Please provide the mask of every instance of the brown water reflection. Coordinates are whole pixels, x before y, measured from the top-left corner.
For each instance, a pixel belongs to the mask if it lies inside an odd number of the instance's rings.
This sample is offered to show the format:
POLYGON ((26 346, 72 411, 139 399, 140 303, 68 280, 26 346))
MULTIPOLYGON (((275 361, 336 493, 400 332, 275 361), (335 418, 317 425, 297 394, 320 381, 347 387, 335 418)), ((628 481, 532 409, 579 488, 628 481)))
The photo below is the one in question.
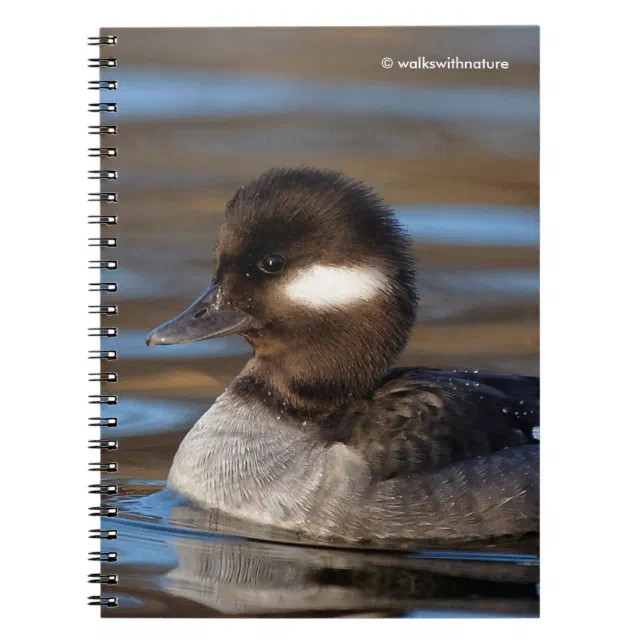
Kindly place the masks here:
MULTIPOLYGON (((118 460, 122 507, 161 487, 181 437, 243 366, 249 349, 238 339, 212 341, 184 347, 144 347, 145 332, 184 309, 209 282, 215 236, 226 203, 240 184, 272 166, 310 165, 339 169, 375 187, 414 233, 422 300, 419 323, 400 364, 538 374, 538 287, 538 32, 536 28, 451 29, 193 30, 103 30, 119 36, 119 44, 101 53, 119 58, 119 68, 103 72, 102 79, 118 79, 120 88, 101 99, 119 101, 119 112, 103 119, 119 125, 118 137, 103 137, 102 146, 118 145, 119 157, 102 165, 119 170, 119 180, 102 186, 119 192, 118 204, 104 206, 105 214, 118 214, 118 250, 104 250, 104 258, 117 258, 119 291, 104 298, 119 305, 119 336, 103 344, 118 351, 119 383, 105 387, 119 396, 119 427, 103 434, 119 436, 118 460), (380 68, 380 58, 408 59, 420 56, 510 60, 509 72, 443 71, 435 74, 380 68)), ((538 609, 535 568, 506 562, 429 562, 391 554, 355 553, 209 537, 225 528, 192 521, 189 535, 171 532, 193 511, 176 504, 162 510, 144 504, 119 527, 121 608, 105 614, 186 616, 248 613, 367 612, 402 614, 422 609, 534 615, 538 609)))

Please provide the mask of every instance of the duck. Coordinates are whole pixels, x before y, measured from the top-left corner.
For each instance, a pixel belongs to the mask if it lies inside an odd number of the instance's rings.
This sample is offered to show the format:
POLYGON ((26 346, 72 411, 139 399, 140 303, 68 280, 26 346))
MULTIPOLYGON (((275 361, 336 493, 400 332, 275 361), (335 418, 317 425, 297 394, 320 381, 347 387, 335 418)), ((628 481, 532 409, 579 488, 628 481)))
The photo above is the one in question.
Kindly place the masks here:
POLYGON ((381 197, 369 186, 338 171, 301 167, 273 169, 240 187, 227 205, 215 249, 213 275, 210 285, 187 310, 148 333, 147 345, 173 345, 239 334, 254 350, 245 367, 185 436, 176 453, 167 480, 167 486, 197 506, 257 524, 289 530, 309 538, 350 543, 472 541, 539 532, 539 378, 529 376, 394 365, 410 339, 419 305, 411 240, 381 197))

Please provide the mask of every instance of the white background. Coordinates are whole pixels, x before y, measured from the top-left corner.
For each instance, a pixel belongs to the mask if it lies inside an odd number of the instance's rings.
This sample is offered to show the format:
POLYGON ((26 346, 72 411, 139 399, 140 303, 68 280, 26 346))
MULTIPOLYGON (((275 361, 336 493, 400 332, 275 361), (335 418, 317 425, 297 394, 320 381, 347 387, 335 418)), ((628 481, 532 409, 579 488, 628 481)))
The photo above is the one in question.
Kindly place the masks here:
POLYGON ((386 639, 408 637, 437 641, 455 640, 544 642, 544 638, 631 641, 635 636, 641 594, 642 439, 642 221, 641 50, 641 25, 629 11, 630 4, 475 2, 412 3, 334 2, 118 2, 7 3, 3 9, 2 52, 2 315, 2 582, 4 635, 28 641, 48 637, 87 642, 174 641, 179 638, 278 637, 284 641, 332 637, 386 639), (97 35, 99 27, 270 25, 538 24, 542 27, 542 159, 543 481, 542 619, 536 620, 338 621, 312 625, 310 621, 271 623, 199 620, 98 620, 98 609, 86 607, 86 596, 97 589, 84 581, 97 567, 87 562, 87 530, 97 523, 87 518, 88 370, 86 328, 96 322, 88 317, 87 215, 98 210, 86 202, 88 168, 97 167, 86 155, 86 148, 97 142, 86 135, 89 122, 87 80, 99 77, 85 62, 97 50, 86 46, 86 36, 97 35))

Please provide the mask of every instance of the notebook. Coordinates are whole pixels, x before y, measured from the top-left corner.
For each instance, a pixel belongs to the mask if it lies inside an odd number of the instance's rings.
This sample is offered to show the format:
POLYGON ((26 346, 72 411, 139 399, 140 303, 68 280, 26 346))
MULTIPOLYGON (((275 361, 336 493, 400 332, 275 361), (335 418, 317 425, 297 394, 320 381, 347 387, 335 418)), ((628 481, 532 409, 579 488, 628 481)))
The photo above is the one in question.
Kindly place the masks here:
POLYGON ((538 484, 539 250, 539 30, 532 26, 493 27, 104 29, 89 41, 89 66, 98 74, 89 82, 92 146, 90 243, 101 251, 91 263, 92 312, 96 314, 90 362, 96 393, 90 397, 92 493, 91 603, 106 617, 392 617, 539 616, 538 484))

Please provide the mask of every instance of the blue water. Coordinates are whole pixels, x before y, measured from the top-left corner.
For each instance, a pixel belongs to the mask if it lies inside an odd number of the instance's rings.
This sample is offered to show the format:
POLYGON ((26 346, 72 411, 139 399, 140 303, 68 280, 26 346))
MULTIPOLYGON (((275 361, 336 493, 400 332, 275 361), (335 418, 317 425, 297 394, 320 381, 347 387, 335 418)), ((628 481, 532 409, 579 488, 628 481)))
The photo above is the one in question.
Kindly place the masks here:
POLYGON ((118 425, 113 428, 104 428, 102 434, 104 438, 112 438, 120 436, 132 436, 149 433, 157 433, 181 429, 189 429, 197 418, 209 407, 212 401, 200 404, 183 400, 151 399, 128 395, 119 397, 118 408, 118 425))
POLYGON ((171 345, 148 347, 145 342, 148 330, 139 330, 124 329, 119 331, 117 338, 105 340, 103 349, 117 349, 119 358, 132 359, 147 359, 221 357, 251 355, 252 351, 247 343, 238 336, 218 338, 214 341, 205 341, 187 344, 171 345))
POLYGON ((535 296, 539 295, 540 281, 539 271, 531 269, 516 269, 512 270, 492 269, 472 271, 463 270, 445 271, 441 272, 435 270, 427 273, 427 279, 434 286, 455 295, 462 293, 471 293, 483 297, 496 294, 508 296, 535 296))
MULTIPOLYGON (((478 120, 482 118, 507 122, 534 120, 538 119, 539 97, 537 90, 523 88, 433 87, 353 82, 349 83, 302 80, 267 75, 204 73, 129 68, 118 70, 118 113, 105 115, 105 121, 135 119, 190 118, 317 112, 351 115, 433 118, 450 121, 478 120)), ((113 100, 113 92, 101 91, 101 100, 113 100)), ((107 80, 111 72, 105 71, 102 77, 107 80)))
POLYGON ((457 244, 503 246, 537 246, 539 242, 539 228, 538 209, 526 207, 522 208, 484 205, 421 205, 399 206, 395 208, 396 216, 414 239, 444 244, 457 244))

